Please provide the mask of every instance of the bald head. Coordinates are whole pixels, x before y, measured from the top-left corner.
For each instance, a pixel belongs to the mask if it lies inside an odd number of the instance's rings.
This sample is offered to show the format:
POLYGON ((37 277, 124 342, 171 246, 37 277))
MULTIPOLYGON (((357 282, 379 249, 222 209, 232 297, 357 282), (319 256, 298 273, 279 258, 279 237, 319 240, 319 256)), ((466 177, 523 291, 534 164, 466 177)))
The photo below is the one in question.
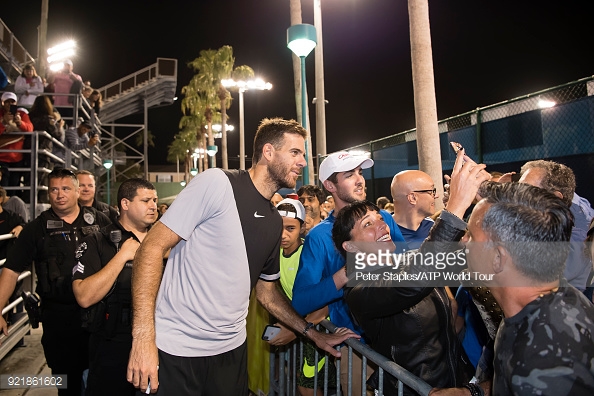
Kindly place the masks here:
POLYGON ((415 211, 424 216, 429 216, 433 214, 435 210, 434 201, 437 196, 432 194, 435 187, 434 181, 427 173, 417 170, 407 170, 398 173, 394 177, 391 186, 391 192, 395 208, 395 213, 400 212, 406 212, 415 211))
POLYGON ((394 200, 404 198, 409 194, 415 190, 433 189, 434 183, 431 177, 425 172, 418 170, 407 170, 397 173, 394 177, 391 184, 391 193, 394 200))

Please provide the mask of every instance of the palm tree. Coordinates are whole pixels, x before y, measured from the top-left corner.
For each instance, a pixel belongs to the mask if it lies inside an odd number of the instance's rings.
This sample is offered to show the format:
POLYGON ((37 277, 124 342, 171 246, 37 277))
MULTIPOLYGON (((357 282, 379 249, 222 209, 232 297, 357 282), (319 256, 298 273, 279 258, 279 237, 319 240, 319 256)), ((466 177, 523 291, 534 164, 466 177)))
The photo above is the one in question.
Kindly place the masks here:
MULTIPOLYGON (((188 128, 192 130, 195 136, 194 142, 202 144, 205 133, 205 126, 207 122, 207 115, 209 105, 202 94, 201 96, 195 84, 189 84, 183 87, 181 92, 184 96, 181 102, 181 109, 184 116, 180 119, 179 128, 182 130, 188 128)), ((205 158, 204 165, 204 170, 208 169, 208 163, 205 158)), ((187 148, 191 151, 197 146, 187 148)))
MULTIPOLYGON (((204 113, 208 130, 208 146, 214 146, 214 135, 212 131, 213 118, 219 108, 222 113, 222 137, 223 135, 222 147, 223 168, 228 169, 227 156, 226 125, 226 110, 229 105, 230 94, 221 84, 221 80, 229 78, 233 69, 234 60, 232 47, 228 46, 224 46, 217 50, 206 50, 200 51, 200 56, 187 64, 193 69, 198 72, 191 80, 188 86, 192 88, 187 90, 201 96, 205 102, 204 113)), ((212 156, 212 165, 216 167, 216 157, 212 156)))
POLYGON ((183 159, 185 180, 189 179, 188 173, 189 175, 191 157, 191 153, 197 145, 196 133, 193 128, 185 127, 179 133, 175 135, 173 142, 168 147, 168 153, 167 160, 175 164, 179 159, 183 159))
POLYGON ((231 75, 233 80, 237 81, 241 80, 243 81, 247 81, 253 79, 255 75, 254 70, 250 67, 246 65, 240 65, 242 66, 237 66, 233 71, 231 75))

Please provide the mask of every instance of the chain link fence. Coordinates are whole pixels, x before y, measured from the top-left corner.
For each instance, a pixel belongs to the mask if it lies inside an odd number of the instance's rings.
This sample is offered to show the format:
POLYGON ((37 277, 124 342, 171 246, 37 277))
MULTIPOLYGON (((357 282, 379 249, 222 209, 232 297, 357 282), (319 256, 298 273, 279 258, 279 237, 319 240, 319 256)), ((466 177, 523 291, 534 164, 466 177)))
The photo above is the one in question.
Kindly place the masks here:
MULTIPOLYGON (((594 186, 590 185, 590 170, 594 168, 594 76, 593 76, 460 114, 438 122, 442 168, 446 175, 453 167, 455 156, 448 143, 454 141, 461 143, 470 157, 487 165, 487 170, 504 172, 513 171, 519 172, 521 165, 528 161, 538 159, 548 159, 563 163, 575 171, 578 184, 577 192, 594 203, 594 186)), ((389 186, 394 175, 400 171, 418 168, 416 129, 412 129, 350 148, 347 151, 359 150, 368 154, 376 162, 374 167, 364 171, 368 187, 368 200, 383 195, 390 196, 389 186)))

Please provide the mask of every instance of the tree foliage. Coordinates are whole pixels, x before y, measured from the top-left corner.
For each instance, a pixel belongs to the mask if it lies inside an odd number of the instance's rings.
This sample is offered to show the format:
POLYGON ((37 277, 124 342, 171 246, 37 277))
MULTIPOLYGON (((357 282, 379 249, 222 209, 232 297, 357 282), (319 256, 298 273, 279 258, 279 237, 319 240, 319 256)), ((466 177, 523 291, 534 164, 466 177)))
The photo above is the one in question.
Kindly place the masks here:
MULTIPOLYGON (((221 83, 222 80, 231 78, 243 80, 253 78, 255 72, 248 66, 240 66, 233 69, 235 60, 231 46, 224 46, 216 50, 210 49, 200 51, 199 57, 188 63, 188 67, 196 72, 188 84, 182 88, 182 95, 181 108, 183 115, 179 124, 180 132, 175 136, 174 141, 169 147, 168 160, 174 162, 184 157, 187 162, 189 157, 181 154, 191 152, 197 147, 205 133, 208 137, 208 145, 214 145, 214 136, 212 132, 212 124, 226 122, 226 111, 231 105, 231 94, 221 83)), ((222 150, 226 159, 226 142, 224 138, 222 150)))

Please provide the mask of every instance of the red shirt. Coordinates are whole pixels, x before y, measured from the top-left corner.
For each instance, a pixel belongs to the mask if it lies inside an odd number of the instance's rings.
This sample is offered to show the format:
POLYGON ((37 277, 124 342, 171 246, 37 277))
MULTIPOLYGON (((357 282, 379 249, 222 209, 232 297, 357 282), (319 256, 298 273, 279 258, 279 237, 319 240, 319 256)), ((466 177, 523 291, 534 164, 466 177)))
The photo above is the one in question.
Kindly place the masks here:
MULTIPOLYGON (((0 149, 5 150, 23 150, 24 138, 12 143, 8 143, 2 142, 6 128, 4 124, 0 122, 0 149)), ((21 124, 19 128, 22 132, 33 132, 33 126, 30 120, 27 112, 23 109, 18 109, 17 112, 21 119, 21 124)), ((0 153, 0 162, 12 163, 21 161, 23 157, 23 153, 15 152, 9 153, 2 152, 4 153, 0 153)), ((0 109, 0 120, 4 115, 4 109, 0 109)), ((19 135, 15 135, 16 138, 19 135)))

